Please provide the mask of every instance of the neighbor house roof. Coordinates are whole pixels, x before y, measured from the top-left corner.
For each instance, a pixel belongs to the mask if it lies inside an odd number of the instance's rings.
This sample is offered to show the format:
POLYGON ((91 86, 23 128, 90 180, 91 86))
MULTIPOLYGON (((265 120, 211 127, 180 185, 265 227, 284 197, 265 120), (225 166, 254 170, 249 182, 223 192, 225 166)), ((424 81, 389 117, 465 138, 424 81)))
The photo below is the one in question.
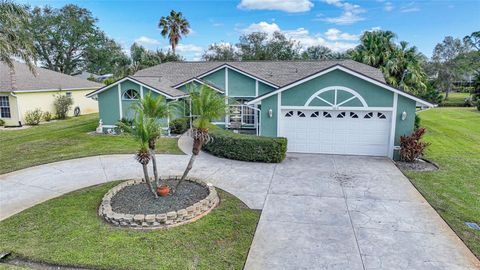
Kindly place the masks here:
POLYGON ((70 90, 91 89, 95 89, 103 86, 103 84, 98 83, 61 73, 42 68, 35 68, 36 76, 29 70, 27 65, 22 63, 16 62, 14 64, 13 82, 10 73, 10 69, 4 62, 0 62, 0 92, 25 92, 40 91, 70 90))

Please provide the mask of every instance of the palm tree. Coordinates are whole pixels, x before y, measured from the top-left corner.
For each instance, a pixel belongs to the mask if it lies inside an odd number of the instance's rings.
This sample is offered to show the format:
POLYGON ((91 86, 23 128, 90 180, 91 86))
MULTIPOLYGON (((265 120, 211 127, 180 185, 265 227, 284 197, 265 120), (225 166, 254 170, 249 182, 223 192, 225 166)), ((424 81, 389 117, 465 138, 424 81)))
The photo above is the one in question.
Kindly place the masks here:
POLYGON ((190 31, 190 27, 189 23, 183 16, 182 12, 177 12, 172 10, 169 16, 165 17, 163 15, 160 19, 158 26, 161 30, 161 34, 164 38, 168 36, 169 42, 171 46, 173 54, 175 55, 175 48, 178 44, 183 35, 187 35, 190 31))
POLYGON ((152 156, 149 147, 150 142, 159 138, 161 130, 157 119, 152 118, 148 117, 143 111, 136 111, 133 121, 132 125, 129 125, 122 122, 118 124, 121 129, 130 134, 138 141, 140 146, 138 151, 136 155, 136 160, 142 165, 143 169, 145 182, 147 183, 149 189, 155 197, 159 197, 157 196, 156 189, 153 185, 148 173, 148 164, 152 156))
POLYGON ((5 63, 10 69, 13 77, 14 67, 14 57, 18 57, 24 61, 28 66, 30 70, 34 75, 36 74, 34 62, 36 56, 31 34, 28 30, 29 16, 26 6, 20 5, 10 1, 2 0, 0 2, 0 61, 5 63))
POLYGON ((221 118, 226 114, 228 106, 224 97, 217 93, 207 86, 204 85, 199 88, 195 88, 190 91, 190 101, 191 115, 194 119, 192 125, 191 134, 193 138, 193 142, 192 155, 181 179, 177 184, 174 191, 176 191, 180 185, 184 180, 193 166, 195 160, 204 144, 208 143, 211 139, 208 132, 212 120, 221 118))
MULTIPOLYGON (((159 96, 156 98, 153 97, 150 92, 143 97, 140 101, 132 106, 135 112, 140 115, 143 114, 147 118, 156 120, 158 123, 158 120, 166 118, 169 114, 169 110, 168 105, 163 97, 159 96)), ((160 137, 160 131, 157 137, 153 136, 148 140, 148 147, 152 163, 155 183, 158 188, 160 186, 155 152, 157 139, 160 137)))

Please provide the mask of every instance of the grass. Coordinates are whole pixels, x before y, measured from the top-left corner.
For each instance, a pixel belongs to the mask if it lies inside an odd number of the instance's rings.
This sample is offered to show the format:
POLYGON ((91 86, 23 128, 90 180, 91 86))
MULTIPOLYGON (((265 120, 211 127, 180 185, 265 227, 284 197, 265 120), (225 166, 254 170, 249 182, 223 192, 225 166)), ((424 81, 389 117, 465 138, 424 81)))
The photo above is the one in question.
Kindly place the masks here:
MULTIPOLYGON (((88 133, 94 131, 98 124, 98 114, 90 114, 66 120, 44 124, 26 129, 18 130, 0 131, 0 174, 1 174, 37 165, 63 160, 96 155, 109 154, 134 153, 138 147, 136 142, 128 135, 117 136, 101 135, 93 135, 88 133)), ((172 138, 161 138, 157 144, 158 152, 161 153, 180 154, 182 152, 178 148, 176 139, 172 138)))
POLYGON ((199 220, 189 224, 165 230, 142 231, 117 228, 104 223, 97 215, 97 209, 104 194, 118 182, 99 185, 70 193, 35 206, 5 220, 0 223, 0 250, 13 252, 29 259, 48 263, 108 269, 242 269, 253 237, 260 214, 259 211, 249 209, 237 198, 218 189, 221 200, 220 205, 209 214, 199 220))
POLYGON ((426 158, 435 162, 440 166, 440 170, 433 172, 410 172, 406 173, 416 187, 443 218, 479 259, 480 257, 480 232, 467 227, 464 222, 476 222, 480 224, 480 112, 473 108, 437 108, 419 114, 422 120, 421 125, 427 129, 425 140, 431 143, 426 154, 426 158))
POLYGON ((470 94, 471 93, 453 92, 451 93, 449 93, 448 99, 443 102, 444 105, 447 106, 451 106, 455 105, 456 106, 463 107, 465 98, 469 96, 470 94))

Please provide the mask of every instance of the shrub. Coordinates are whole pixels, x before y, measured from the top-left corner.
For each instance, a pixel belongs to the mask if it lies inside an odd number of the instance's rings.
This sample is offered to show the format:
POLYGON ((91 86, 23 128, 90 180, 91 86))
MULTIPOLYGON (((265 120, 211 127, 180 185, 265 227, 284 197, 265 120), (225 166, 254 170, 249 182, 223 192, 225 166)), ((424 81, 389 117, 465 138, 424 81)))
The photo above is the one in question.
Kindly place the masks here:
POLYGON ((236 134, 216 127, 210 128, 209 134, 212 138, 211 142, 203 146, 203 150, 217 156, 235 160, 263 162, 270 163, 279 163, 285 159, 287 147, 287 138, 278 138, 240 134, 236 134))
POLYGON ((54 105, 56 116, 59 119, 65 119, 67 116, 68 111, 70 110, 73 104, 73 100, 71 97, 64 95, 57 95, 54 101, 54 105))
POLYGON ((47 111, 43 113, 43 119, 48 122, 51 121, 52 117, 52 114, 48 111, 47 111))
POLYGON ((466 107, 470 107, 474 106, 473 100, 472 96, 468 96, 470 97, 466 97, 464 100, 463 106, 466 107))
POLYGON ((425 142, 421 141, 422 137, 426 131, 424 128, 417 128, 411 135, 407 136, 400 136, 400 160, 408 162, 413 162, 420 157, 423 156, 424 152, 429 144, 425 142))
POLYGON ((25 114, 25 123, 28 125, 37 125, 40 123, 42 116, 42 111, 38 108, 32 111, 27 111, 25 114))
POLYGON ((5 121, 2 119, 0 119, 0 126, 4 126, 5 125, 5 121))
POLYGON ((480 111, 480 99, 478 100, 477 101, 476 106, 478 111, 480 111))
POLYGON ((176 134, 182 134, 186 132, 189 129, 190 125, 189 118, 185 117, 183 118, 179 118, 172 120, 169 124, 169 126, 171 133, 176 134))

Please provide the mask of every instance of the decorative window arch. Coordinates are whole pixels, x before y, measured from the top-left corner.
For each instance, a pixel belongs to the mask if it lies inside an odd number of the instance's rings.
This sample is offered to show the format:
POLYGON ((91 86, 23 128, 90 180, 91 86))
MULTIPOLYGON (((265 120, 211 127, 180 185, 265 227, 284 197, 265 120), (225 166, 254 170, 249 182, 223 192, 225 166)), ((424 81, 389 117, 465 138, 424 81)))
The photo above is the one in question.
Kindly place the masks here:
POLYGON ((320 90, 315 93, 309 98, 305 104, 305 106, 310 106, 311 103, 316 99, 318 99, 332 107, 332 109, 336 109, 335 110, 339 109, 343 105, 349 102, 354 100, 358 100, 362 105, 362 107, 367 108, 368 106, 364 98, 359 94, 355 91, 349 88, 341 86, 330 86, 332 87, 327 87, 320 90), (335 92, 334 93, 334 98, 333 103, 321 97, 320 95, 329 91, 335 92), (352 96, 344 100, 339 100, 338 97, 338 91, 342 91, 350 93, 352 96))
POLYGON ((140 96, 139 92, 133 89, 128 89, 128 90, 124 92, 123 97, 124 100, 138 100, 140 96))

